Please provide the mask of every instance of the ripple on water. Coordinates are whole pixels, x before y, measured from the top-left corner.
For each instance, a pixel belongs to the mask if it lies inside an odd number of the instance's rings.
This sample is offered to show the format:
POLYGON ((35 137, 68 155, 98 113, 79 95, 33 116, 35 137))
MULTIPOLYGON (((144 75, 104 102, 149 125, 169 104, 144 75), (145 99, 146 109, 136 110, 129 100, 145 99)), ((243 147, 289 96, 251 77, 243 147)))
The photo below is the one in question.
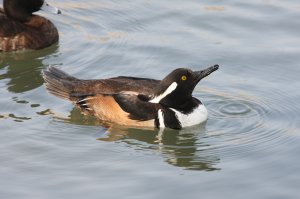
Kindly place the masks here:
POLYGON ((211 143, 210 148, 215 148, 225 157, 242 157, 254 151, 258 152, 266 150, 275 150, 279 143, 288 142, 292 142, 293 140, 286 136, 291 124, 288 119, 282 120, 277 119, 278 116, 288 118, 294 116, 288 115, 287 110, 294 106, 292 104, 280 107, 281 102, 279 100, 282 93, 269 91, 273 95, 266 95, 260 94, 253 96, 238 95, 236 96, 229 96, 229 94, 208 91, 203 97, 207 103, 205 103, 210 113, 207 128, 207 134, 216 139, 210 139, 211 143), (257 96, 272 96, 272 99, 257 96))
POLYGON ((246 114, 251 112, 251 108, 249 107, 245 104, 237 102, 230 102, 226 104, 221 107, 220 108, 220 112, 226 115, 233 115, 231 116, 240 115, 246 115, 246 114))
MULTIPOLYGON (((209 111, 209 118, 207 123, 203 125, 199 125, 179 131, 166 129, 162 132, 154 129, 138 129, 106 125, 101 126, 107 126, 107 133, 100 135, 99 141, 124 143, 129 147, 144 153, 153 152, 157 152, 163 155, 164 161, 175 166, 182 167, 189 169, 196 169, 209 171, 218 169, 218 164, 223 158, 238 159, 242 157, 247 157, 250 153, 260 154, 260 152, 276 150, 276 147, 284 142, 291 143, 291 138, 285 135, 289 128, 290 123, 285 120, 279 121, 276 119, 279 115, 287 118, 291 116, 285 115, 285 110, 290 108, 278 106, 282 103, 276 100, 276 95, 273 100, 255 95, 250 96, 242 95, 233 95, 217 92, 204 91, 204 95, 199 98, 206 100, 204 102, 209 111)), ((81 124, 85 124, 84 120, 78 111, 71 111, 70 123, 81 124)), ((87 123, 89 126, 93 123, 87 123)))

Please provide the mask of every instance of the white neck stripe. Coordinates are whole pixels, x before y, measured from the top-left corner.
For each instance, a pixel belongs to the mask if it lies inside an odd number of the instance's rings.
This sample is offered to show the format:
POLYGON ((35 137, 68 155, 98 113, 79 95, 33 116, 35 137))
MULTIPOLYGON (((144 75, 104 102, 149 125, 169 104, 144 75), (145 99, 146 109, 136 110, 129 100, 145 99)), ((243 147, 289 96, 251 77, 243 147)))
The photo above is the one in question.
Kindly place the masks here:
POLYGON ((148 102, 154 103, 158 103, 165 97, 174 91, 177 87, 177 83, 175 82, 173 82, 166 90, 166 91, 158 96, 155 97, 151 100, 148 102))

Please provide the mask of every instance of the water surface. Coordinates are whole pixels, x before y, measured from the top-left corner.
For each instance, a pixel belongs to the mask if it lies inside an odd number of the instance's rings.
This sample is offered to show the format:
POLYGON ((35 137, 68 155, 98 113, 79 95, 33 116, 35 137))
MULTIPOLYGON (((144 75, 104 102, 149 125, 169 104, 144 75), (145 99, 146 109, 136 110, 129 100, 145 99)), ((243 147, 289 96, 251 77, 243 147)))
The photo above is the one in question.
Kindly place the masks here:
POLYGON ((40 14, 52 20, 59 30, 60 40, 58 44, 42 50, 17 53, 0 53, 0 60, 0 192, 2 198, 181 198, 299 198, 300 136, 300 93, 299 68, 300 58, 300 2, 291 0, 213 1, 117 1, 94 0, 78 1, 65 0, 57 1, 48 1, 62 10, 62 15, 40 14), (77 77, 88 79, 105 78, 121 75, 139 76, 160 79, 177 67, 189 67, 193 69, 200 69, 215 64, 220 64, 219 70, 199 83, 193 94, 208 107, 209 118, 206 123, 178 131, 167 129, 163 131, 148 129, 138 129, 108 124, 82 115, 68 102, 48 94, 43 85, 41 71, 50 65, 55 65, 77 77))

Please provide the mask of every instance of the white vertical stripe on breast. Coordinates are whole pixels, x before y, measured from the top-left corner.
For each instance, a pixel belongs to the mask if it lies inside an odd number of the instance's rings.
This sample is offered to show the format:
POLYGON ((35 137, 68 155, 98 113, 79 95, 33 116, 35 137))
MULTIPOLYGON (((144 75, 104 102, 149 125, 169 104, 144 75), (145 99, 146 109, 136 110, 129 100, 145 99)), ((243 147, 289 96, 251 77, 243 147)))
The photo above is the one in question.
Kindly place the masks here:
POLYGON ((159 108, 158 113, 159 127, 161 128, 165 128, 164 119, 163 114, 161 108, 160 110, 159 108))

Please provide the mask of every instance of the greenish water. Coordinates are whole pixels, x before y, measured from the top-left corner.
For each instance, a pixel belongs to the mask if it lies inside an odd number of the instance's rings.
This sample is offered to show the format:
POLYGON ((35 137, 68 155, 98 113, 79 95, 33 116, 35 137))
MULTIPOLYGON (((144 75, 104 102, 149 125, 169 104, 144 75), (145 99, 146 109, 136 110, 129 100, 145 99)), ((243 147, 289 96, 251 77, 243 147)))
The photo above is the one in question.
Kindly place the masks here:
POLYGON ((300 161, 298 157, 300 152, 300 93, 299 68, 300 58, 300 2, 291 0, 217 1, 109 1, 101 0, 72 1, 68 0, 48 2, 62 9, 63 15, 40 14, 52 20, 59 30, 61 40, 58 44, 44 50, 0 54, 0 198, 194 198, 299 198, 300 161), (74 76, 86 79, 105 78, 122 75, 161 78, 177 67, 187 66, 193 69, 200 69, 214 64, 220 64, 219 70, 201 82, 194 91, 194 95, 203 101, 209 112, 209 120, 204 124, 177 131, 168 129, 164 131, 128 128, 107 124, 82 115, 68 102, 47 94, 40 71, 50 65, 55 65, 74 76))

